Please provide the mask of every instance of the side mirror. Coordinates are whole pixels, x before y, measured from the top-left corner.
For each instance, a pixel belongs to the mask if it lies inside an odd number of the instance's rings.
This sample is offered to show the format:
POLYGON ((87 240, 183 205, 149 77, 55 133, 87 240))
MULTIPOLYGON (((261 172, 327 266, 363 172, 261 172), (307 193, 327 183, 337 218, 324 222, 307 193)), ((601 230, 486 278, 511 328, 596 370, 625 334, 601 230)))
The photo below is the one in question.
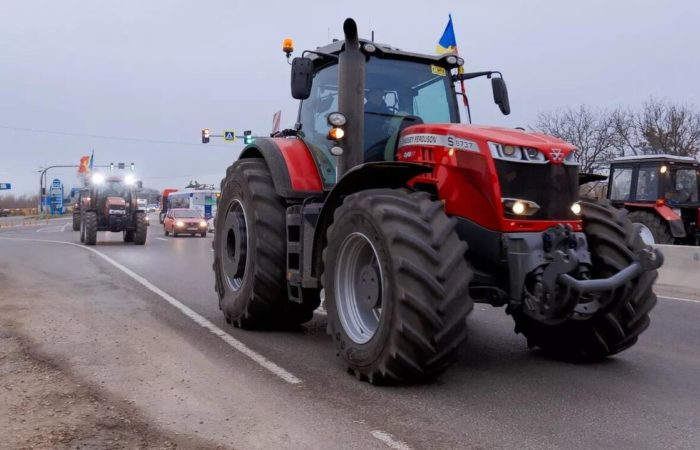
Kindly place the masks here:
POLYGON ((501 111, 505 115, 510 115, 510 109, 508 93, 507 88, 505 82, 502 78, 498 77, 494 77, 492 80, 492 86, 494 102, 498 105, 501 111))
POLYGON ((292 60, 291 77, 291 85, 292 97, 295 99, 302 100, 307 99, 310 95, 313 76, 313 63, 310 58, 296 57, 292 60))

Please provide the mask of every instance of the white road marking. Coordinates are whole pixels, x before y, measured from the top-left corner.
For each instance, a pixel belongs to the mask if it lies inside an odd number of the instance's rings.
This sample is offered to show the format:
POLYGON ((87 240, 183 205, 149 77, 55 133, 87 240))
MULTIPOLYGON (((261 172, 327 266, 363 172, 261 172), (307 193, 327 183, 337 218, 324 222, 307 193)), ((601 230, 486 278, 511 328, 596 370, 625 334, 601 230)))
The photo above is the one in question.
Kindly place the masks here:
POLYGON ((168 240, 167 238, 159 237, 154 238, 156 239, 165 241, 169 241, 168 240))
POLYGON ((51 226, 49 227, 43 227, 36 230, 37 233, 53 233, 60 232, 64 231, 62 226, 51 226))
POLYGON ((8 238, 0 237, 0 239, 21 241, 42 242, 46 242, 74 246, 92 252, 106 261, 130 277, 143 286, 159 296, 176 308, 193 321, 221 339, 232 347, 289 384, 301 384, 302 380, 250 348, 221 329, 211 322, 188 307, 178 300, 156 286, 149 281, 113 259, 98 251, 90 247, 70 242, 50 240, 19 238, 8 238))
POLYGON ((370 432, 373 437, 381 441, 389 447, 396 450, 412 450, 410 446, 403 442, 397 439, 392 435, 386 432, 379 430, 374 430, 370 432))
POLYGON ((700 300, 688 299, 684 298, 672 297, 660 295, 657 295, 658 298, 661 298, 671 300, 687 302, 696 303, 700 304, 700 300))
POLYGON ((71 222, 67 222, 62 228, 63 233, 64 232, 66 231, 66 227, 68 227, 68 226, 73 224, 71 222))

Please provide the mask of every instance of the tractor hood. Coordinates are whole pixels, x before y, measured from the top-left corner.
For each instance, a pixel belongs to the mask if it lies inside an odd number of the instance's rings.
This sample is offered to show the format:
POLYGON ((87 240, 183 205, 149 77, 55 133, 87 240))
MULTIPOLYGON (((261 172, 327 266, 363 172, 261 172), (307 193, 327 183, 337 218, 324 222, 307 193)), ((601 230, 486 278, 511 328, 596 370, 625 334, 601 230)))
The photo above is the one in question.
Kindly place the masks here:
POLYGON ((107 208, 112 209, 124 209, 126 206, 126 202, 123 198, 119 197, 115 197, 109 196, 111 197, 107 197, 105 204, 107 208))
POLYGON ((465 146, 472 145, 472 148, 463 149, 476 150, 472 144, 477 145, 482 152, 488 152, 488 142, 504 145, 509 145, 530 148, 535 148, 546 154, 548 158, 556 162, 562 161, 567 154, 575 150, 575 146, 555 137, 539 133, 507 128, 462 124, 421 124, 408 127, 402 132, 399 146, 414 145, 430 145, 447 147, 462 148, 460 144, 465 146))

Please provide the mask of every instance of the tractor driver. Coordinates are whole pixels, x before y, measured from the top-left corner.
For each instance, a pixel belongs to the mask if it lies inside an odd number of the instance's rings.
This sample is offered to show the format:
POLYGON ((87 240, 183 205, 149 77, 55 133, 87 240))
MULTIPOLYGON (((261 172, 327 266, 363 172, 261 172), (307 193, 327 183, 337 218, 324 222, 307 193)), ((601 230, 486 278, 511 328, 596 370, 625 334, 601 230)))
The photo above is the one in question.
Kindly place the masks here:
POLYGON ((387 105, 385 101, 385 94, 381 89, 373 88, 369 88, 366 93, 364 125, 365 162, 378 161, 384 160, 384 156, 385 146, 390 134, 390 123, 393 116, 392 112, 387 105))

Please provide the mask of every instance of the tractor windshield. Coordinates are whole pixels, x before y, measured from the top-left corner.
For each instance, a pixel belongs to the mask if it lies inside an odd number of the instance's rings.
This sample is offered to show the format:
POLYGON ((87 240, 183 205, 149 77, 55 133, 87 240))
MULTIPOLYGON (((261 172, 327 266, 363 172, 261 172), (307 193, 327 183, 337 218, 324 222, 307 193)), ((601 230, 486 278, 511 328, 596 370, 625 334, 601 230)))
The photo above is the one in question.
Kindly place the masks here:
MULTIPOLYGON (((449 72, 440 67, 414 61, 397 60, 373 57, 366 64, 365 94, 364 141, 365 161, 393 160, 396 142, 400 129, 408 125, 419 123, 455 123, 459 121, 458 108, 449 72)), ((338 65, 332 65, 319 70, 314 77, 310 97, 302 102, 300 113, 301 134, 316 156, 324 183, 329 186, 335 183, 335 172, 336 158, 329 154, 330 142, 327 138, 329 128, 326 118, 328 114, 338 110, 338 65)))
POLYGON ((107 180, 102 184, 98 186, 97 190, 97 194, 99 198, 115 197, 119 197, 124 199, 128 199, 129 193, 129 189, 123 181, 115 180, 107 180))

